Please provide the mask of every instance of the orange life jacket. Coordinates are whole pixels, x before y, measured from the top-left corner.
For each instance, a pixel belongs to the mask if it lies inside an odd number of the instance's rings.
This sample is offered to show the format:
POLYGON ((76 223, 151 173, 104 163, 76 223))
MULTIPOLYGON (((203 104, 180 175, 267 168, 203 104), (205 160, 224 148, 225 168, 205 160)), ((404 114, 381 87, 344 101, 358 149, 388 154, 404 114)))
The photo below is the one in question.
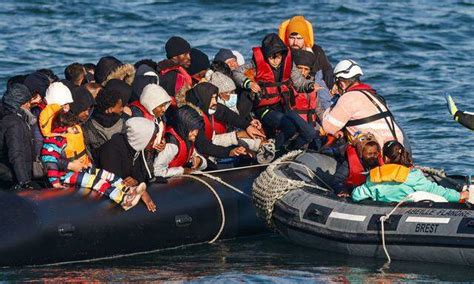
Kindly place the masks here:
POLYGON ((293 95, 293 90, 291 80, 291 72, 293 64, 292 60, 291 51, 288 49, 284 62, 282 62, 283 73, 280 81, 276 82, 274 74, 271 66, 267 61, 260 47, 253 47, 253 58, 256 68, 255 81, 260 85, 262 92, 260 100, 257 108, 274 105, 280 103, 285 103, 285 98, 291 98, 293 95))
POLYGON ((316 115, 317 97, 317 93, 318 92, 314 91, 310 93, 295 93, 295 104, 292 109, 300 115, 304 120, 312 125, 316 125, 316 115))
MULTIPOLYGON (((349 168, 349 172, 348 176, 346 180, 346 185, 352 187, 356 187, 361 185, 366 182, 367 175, 363 174, 367 171, 366 170, 361 161, 358 155, 355 147, 349 144, 346 149, 346 155, 348 163, 349 168)), ((383 165, 383 161, 381 155, 379 155, 379 165, 383 165)))
POLYGON ((166 129, 166 133, 168 133, 174 137, 177 140, 178 144, 178 153, 169 164, 168 166, 169 168, 176 167, 183 167, 190 159, 193 153, 194 149, 194 145, 192 142, 189 150, 185 142, 182 137, 179 136, 172 127, 167 127, 166 129))

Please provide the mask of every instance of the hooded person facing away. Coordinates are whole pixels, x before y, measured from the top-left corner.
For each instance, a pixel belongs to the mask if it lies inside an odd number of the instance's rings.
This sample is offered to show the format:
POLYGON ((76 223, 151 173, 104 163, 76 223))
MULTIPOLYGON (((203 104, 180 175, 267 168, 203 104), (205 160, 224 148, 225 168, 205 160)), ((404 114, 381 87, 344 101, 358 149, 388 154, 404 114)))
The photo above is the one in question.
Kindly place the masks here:
POLYGON ((26 86, 21 84, 13 84, 5 93, 2 99, 2 103, 6 113, 0 121, 0 181, 12 184, 18 189, 31 187, 30 183, 32 179, 32 168, 34 156, 33 149, 33 139, 31 129, 32 125, 36 123, 36 117, 30 111, 30 100, 32 95, 26 86))

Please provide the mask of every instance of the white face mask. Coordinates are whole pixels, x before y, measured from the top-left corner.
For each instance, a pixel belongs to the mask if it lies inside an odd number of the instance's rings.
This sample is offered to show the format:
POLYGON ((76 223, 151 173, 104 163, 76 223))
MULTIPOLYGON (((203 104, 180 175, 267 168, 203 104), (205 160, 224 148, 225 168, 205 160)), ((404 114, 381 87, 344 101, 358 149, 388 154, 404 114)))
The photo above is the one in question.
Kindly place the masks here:
POLYGON ((208 114, 211 115, 215 114, 216 110, 217 109, 211 109, 211 107, 208 111, 208 114))
POLYGON ((231 96, 230 97, 229 100, 225 101, 219 98, 218 101, 222 104, 223 104, 229 108, 232 108, 236 106, 238 98, 237 94, 233 93, 229 95, 231 96))

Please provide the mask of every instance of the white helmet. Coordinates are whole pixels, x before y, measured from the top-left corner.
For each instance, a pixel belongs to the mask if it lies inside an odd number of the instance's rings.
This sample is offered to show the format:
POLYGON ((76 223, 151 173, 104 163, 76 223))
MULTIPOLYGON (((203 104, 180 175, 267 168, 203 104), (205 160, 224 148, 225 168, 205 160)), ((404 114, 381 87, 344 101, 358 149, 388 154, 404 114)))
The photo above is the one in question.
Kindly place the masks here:
POLYGON ((334 78, 339 79, 337 78, 349 79, 354 77, 363 75, 363 72, 361 68, 358 64, 358 63, 353 60, 349 59, 346 59, 341 61, 335 66, 334 71, 334 78))

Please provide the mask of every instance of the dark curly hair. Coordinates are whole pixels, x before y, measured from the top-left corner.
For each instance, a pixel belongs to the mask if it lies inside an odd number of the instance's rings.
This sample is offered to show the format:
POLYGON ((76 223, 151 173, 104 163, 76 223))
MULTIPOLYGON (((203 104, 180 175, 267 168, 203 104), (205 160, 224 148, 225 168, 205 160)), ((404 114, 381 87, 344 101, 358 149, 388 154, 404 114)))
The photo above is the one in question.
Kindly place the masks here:
POLYGON ((106 88, 106 89, 99 91, 99 92, 95 100, 96 100, 96 110, 102 113, 105 113, 108 108, 113 107, 114 107, 121 98, 121 97, 120 93, 114 91, 106 88))

